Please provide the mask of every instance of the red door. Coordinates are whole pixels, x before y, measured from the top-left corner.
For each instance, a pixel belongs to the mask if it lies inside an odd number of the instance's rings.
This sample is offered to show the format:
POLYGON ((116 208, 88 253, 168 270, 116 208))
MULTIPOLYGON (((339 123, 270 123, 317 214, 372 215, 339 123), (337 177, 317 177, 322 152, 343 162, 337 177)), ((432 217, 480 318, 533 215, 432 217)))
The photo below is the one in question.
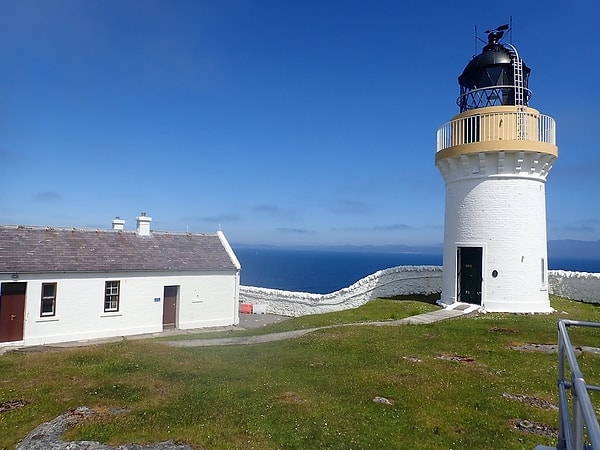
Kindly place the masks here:
POLYGON ((0 342, 18 341, 23 340, 24 328, 25 296, 27 283, 2 283, 0 287, 0 342))
POLYGON ((163 305, 163 328, 172 328, 176 326, 177 296, 178 298, 178 286, 164 286, 163 305))

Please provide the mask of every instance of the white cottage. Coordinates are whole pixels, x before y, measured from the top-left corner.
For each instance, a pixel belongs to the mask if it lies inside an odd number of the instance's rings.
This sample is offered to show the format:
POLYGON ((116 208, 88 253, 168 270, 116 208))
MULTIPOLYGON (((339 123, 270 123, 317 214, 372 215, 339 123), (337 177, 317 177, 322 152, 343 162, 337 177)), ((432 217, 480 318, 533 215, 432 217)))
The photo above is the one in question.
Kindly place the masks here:
POLYGON ((188 329, 239 324, 238 305, 240 264, 222 232, 211 234, 150 232, 150 218, 143 214, 137 218, 136 231, 124 231, 124 222, 118 218, 113 221, 113 229, 103 230, 16 226, 0 226, 0 346, 25 346, 158 332, 166 328, 188 329))

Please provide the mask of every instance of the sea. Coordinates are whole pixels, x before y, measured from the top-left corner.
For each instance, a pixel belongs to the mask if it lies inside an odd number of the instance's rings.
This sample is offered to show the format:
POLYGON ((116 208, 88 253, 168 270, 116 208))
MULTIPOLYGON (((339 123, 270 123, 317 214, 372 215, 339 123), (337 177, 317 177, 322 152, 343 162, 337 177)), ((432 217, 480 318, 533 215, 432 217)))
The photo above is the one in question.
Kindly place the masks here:
MULTIPOLYGON (((329 250, 245 247, 233 247, 242 267, 240 281, 242 285, 322 294, 333 292, 351 285, 357 281, 380 270, 403 265, 442 265, 442 254, 360 252, 329 250)), ((600 260, 594 259, 549 258, 549 270, 559 269, 573 271, 600 273, 600 260)))

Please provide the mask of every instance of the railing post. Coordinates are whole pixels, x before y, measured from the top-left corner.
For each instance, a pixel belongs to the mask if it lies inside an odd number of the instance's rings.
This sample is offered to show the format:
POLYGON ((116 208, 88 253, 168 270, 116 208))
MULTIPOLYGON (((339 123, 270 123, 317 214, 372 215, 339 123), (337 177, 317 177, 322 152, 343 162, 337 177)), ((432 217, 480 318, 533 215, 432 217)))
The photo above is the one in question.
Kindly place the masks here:
POLYGON ((583 419, 581 407, 577 393, 574 385, 571 390, 572 392, 573 434, 572 436, 571 449, 583 449, 583 424, 583 419))
POLYGON ((559 321, 558 328, 558 378, 559 400, 559 433, 557 446, 557 450, 567 450, 567 442, 566 438, 567 432, 567 428, 571 425, 567 421, 568 417, 565 419, 565 408, 568 408, 565 390, 564 365, 565 356, 564 353, 564 342, 562 338, 562 330, 559 321))
POLYGON ((590 390, 600 392, 600 386, 588 385, 585 381, 576 358, 576 355, 567 331, 567 327, 576 326, 600 328, 600 323, 586 322, 561 319, 558 323, 558 380, 559 402, 559 434, 557 450, 583 450, 588 448, 584 441, 586 437, 585 431, 587 428, 587 437, 591 443, 591 449, 600 450, 600 426, 589 395, 590 390), (566 362, 568 364, 570 381, 566 381, 565 366, 566 362), (571 413, 569 413, 569 402, 567 396, 567 388, 571 393, 571 413))

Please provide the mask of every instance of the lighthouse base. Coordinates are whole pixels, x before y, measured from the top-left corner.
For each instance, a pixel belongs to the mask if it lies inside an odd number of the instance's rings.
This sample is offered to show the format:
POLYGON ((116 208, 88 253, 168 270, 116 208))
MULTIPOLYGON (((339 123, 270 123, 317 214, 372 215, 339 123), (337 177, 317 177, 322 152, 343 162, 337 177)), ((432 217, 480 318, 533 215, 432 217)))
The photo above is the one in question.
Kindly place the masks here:
POLYGON ((556 312, 550 305, 548 300, 543 300, 536 302, 510 302, 503 300, 496 301, 487 299, 483 305, 468 304, 450 299, 446 299, 442 298, 436 302, 440 306, 446 309, 470 308, 470 310, 479 310, 486 313, 499 312, 523 314, 546 314, 556 312))
POLYGON ((541 313, 545 314, 554 312, 554 309, 549 305, 549 301, 529 302, 523 302, 523 301, 516 303, 504 301, 496 301, 487 299, 483 308, 482 309, 486 312, 499 312, 522 313, 541 313))
POLYGON ((504 174, 503 175, 471 177, 456 180, 446 185, 446 193, 442 293, 442 302, 448 304, 458 302, 476 304, 486 311, 495 312, 530 313, 547 313, 552 311, 549 303, 547 265, 547 248, 544 180, 524 175, 504 174))

